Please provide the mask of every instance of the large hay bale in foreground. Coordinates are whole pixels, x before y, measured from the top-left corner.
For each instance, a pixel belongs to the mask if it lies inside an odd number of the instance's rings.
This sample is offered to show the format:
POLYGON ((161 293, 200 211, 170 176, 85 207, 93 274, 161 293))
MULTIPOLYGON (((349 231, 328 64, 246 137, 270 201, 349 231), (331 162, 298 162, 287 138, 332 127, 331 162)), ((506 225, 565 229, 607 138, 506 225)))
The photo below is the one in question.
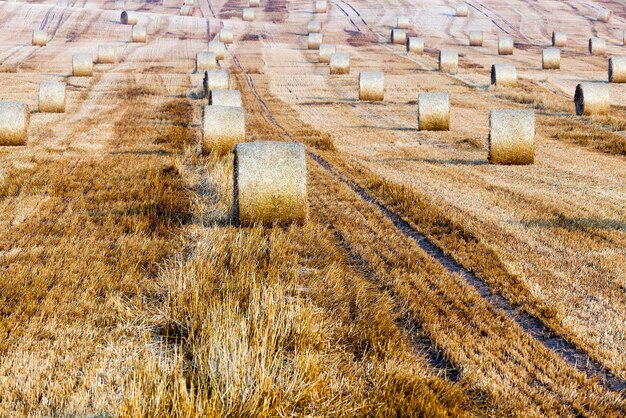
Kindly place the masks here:
POLYGON ((467 5, 466 4, 462 4, 457 6, 456 7, 456 16, 459 17, 467 17, 469 13, 469 9, 467 5))
POLYGON ((337 52, 332 54, 329 61, 330 71, 330 75, 342 75, 350 73, 350 61, 348 53, 337 52))
POLYGON ((419 93, 417 98, 418 116, 418 126, 420 131, 427 130, 432 130, 436 131, 441 130, 449 130, 450 118, 450 114, 449 97, 448 93, 419 93))
POLYGON ((384 72, 380 71, 362 71, 359 75, 359 100, 366 101, 380 101, 384 100, 385 85, 384 82, 384 72))
POLYGON ((576 113, 579 116, 604 115, 610 113, 610 102, 609 87, 607 83, 588 82, 584 82, 577 85, 574 98, 576 113))
POLYGON ((223 43, 224 44, 232 44, 234 41, 234 34, 232 29, 226 28, 221 28, 220 32, 219 33, 219 41, 223 43))
POLYGON ((209 104, 219 106, 242 107, 242 103, 241 94, 239 90, 221 90, 215 89, 210 91, 209 96, 209 104))
POLYGON ((256 224, 273 225, 304 224, 306 221, 308 208, 307 191, 307 170, 304 146, 298 143, 267 141, 256 141, 237 144, 234 150, 234 184, 233 213, 235 221, 238 225, 249 226, 256 224))
POLYGON ((336 51, 336 46, 331 44, 321 44, 319 48, 319 57, 318 61, 321 63, 329 63, 331 55, 335 53, 336 51))
POLYGON ((115 47, 111 45, 99 45, 98 48, 97 62, 100 64, 114 64, 116 61, 115 51, 115 47))
POLYGON ((247 21, 250 22, 254 21, 255 15, 255 13, 254 8, 246 7, 248 8, 243 8, 242 13, 242 17, 243 21, 247 21))
POLYGON ((210 41, 208 44, 208 52, 212 52, 215 53, 216 59, 219 60, 223 60, 225 59, 226 51, 225 45, 223 42, 219 41, 210 41))
POLYGON ((322 25, 321 21, 317 20, 310 20, 307 26, 307 33, 311 34, 312 33, 320 33, 322 29, 322 25))
POLYGON ((511 86, 515 86, 517 83, 517 75, 515 66, 513 64, 505 63, 501 63, 497 64, 493 64, 491 68, 491 84, 500 87, 511 86))
POLYGON ((409 29, 410 25, 410 21, 409 17, 405 16, 399 16, 398 15, 397 20, 396 28, 401 29, 409 29))
POLYGON ((534 158, 535 116, 534 111, 524 109, 520 110, 505 109, 501 110, 492 110, 490 116, 490 131, 488 139, 489 159, 490 163, 494 164, 513 165, 519 165, 534 164, 534 158))
POLYGON ((565 47, 567 43, 567 34, 562 32, 553 32, 552 35, 552 46, 555 47, 565 47))
POLYGON ((228 90, 230 87, 230 78, 229 73, 225 70, 209 70, 205 72, 203 81, 204 93, 205 97, 208 97, 210 92, 213 90, 228 90))
POLYGON ((136 25, 132 27, 131 36, 131 41, 134 43, 146 43, 147 41, 147 31, 145 26, 138 26, 136 25))
POLYGON ((542 54, 542 69, 560 69, 560 65, 561 51, 560 49, 551 47, 552 48, 547 48, 543 49, 542 54))
POLYGON ((499 36, 498 41, 498 54, 501 55, 512 55, 513 53, 514 45, 513 38, 510 36, 499 36))
POLYGON ((61 113, 65 112, 66 102, 66 84, 62 82, 41 82, 39 86, 38 99, 38 106, 39 112, 46 113, 61 113))
POLYGON ((328 5, 326 0, 317 0, 315 3, 315 13, 326 13, 328 8, 328 5))
POLYGON ((474 31, 470 31, 468 36, 469 38, 469 45, 472 46, 482 46, 483 44, 484 34, 483 36, 483 31, 473 30, 474 31))
POLYGON ((46 46, 48 41, 48 35, 46 31, 42 30, 34 30, 32 36, 32 45, 35 46, 46 46))
POLYGON ((603 38, 593 37, 589 39, 588 44, 588 49, 590 54, 593 55, 604 55, 606 52, 606 42, 603 38))
POLYGON ((607 23, 611 20, 613 13, 611 10, 607 9, 603 9, 598 12, 598 16, 597 19, 602 22, 607 23))
POLYGON ((121 13, 120 20, 121 23, 127 25, 135 25, 137 24, 139 20, 139 16, 136 12, 132 11, 126 11, 126 10, 121 13))
POLYGON ((203 72, 207 70, 211 70, 218 69, 218 65, 215 52, 201 51, 196 53, 196 72, 198 73, 203 72))
POLYGON ((73 76, 93 76, 93 58, 91 54, 85 53, 81 53, 79 54, 74 54, 72 57, 72 71, 73 76))
POLYGON ((179 13, 179 15, 184 16, 193 16, 194 10, 194 6, 184 5, 180 8, 179 13))
POLYGON ((319 33, 311 33, 308 35, 307 44, 307 48, 310 50, 319 50, 319 48, 323 41, 323 34, 319 33))
POLYGON ((30 111, 28 107, 25 103, 15 102, 0 102, 0 146, 12 146, 25 145, 27 141, 29 124, 30 124, 30 111))
POLYGON ((406 46, 407 52, 409 52, 417 54, 422 54, 424 51, 424 41, 422 38, 414 37, 408 37, 406 46))
POLYGON ((212 154, 223 155, 231 151, 236 144, 245 140, 245 120, 244 111, 242 107, 221 106, 212 105, 204 107, 202 127, 203 136, 202 149, 203 154, 212 154))
POLYGON ((406 30, 396 28, 391 30, 391 42, 392 44, 396 44, 405 45, 406 43, 407 36, 406 35, 406 30))
POLYGON ((439 65, 439 71, 451 74, 456 74, 458 71, 458 52, 451 50, 439 50, 439 57, 438 61, 439 65))
POLYGON ((608 78, 609 82, 616 83, 626 83, 626 56, 617 56, 609 58, 608 69, 608 78))

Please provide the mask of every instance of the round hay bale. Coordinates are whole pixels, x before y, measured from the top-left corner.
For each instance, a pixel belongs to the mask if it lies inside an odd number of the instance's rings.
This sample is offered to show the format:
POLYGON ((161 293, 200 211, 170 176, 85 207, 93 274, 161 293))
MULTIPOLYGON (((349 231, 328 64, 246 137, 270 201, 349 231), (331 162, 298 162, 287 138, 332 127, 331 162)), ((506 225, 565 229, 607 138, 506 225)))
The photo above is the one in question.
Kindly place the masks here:
POLYGON ((212 90, 228 90, 230 87, 230 78, 229 73, 225 70, 206 70, 203 81, 204 94, 207 98, 212 90))
POLYGON ((609 82, 614 83, 626 83, 626 56, 617 56, 609 58, 608 71, 608 76, 609 82))
POLYGON ((523 110, 502 109, 504 110, 492 110, 490 114, 490 130, 488 140, 488 159, 491 164, 514 165, 519 165, 534 164, 535 115, 533 110, 521 109, 523 110))
POLYGON ((456 7, 456 16, 459 17, 467 17, 469 13, 469 10, 467 5, 466 4, 462 4, 457 6, 456 7))
POLYGON ((117 10, 124 10, 125 8, 125 0, 116 0, 114 8, 117 10))
POLYGON ((208 52, 212 52, 215 53, 216 59, 219 60, 223 60, 225 59, 226 51, 225 45, 223 42, 219 41, 210 41, 208 44, 208 52))
POLYGON ((407 52, 409 52, 417 54, 422 54, 424 51, 424 41, 422 38, 414 37, 408 37, 406 46, 407 52))
POLYGON ((384 81, 384 72, 380 71, 362 71, 359 75, 359 100, 366 101, 383 101, 384 99, 385 86, 384 81))
POLYGON ((234 177, 233 216, 236 223, 242 226, 251 226, 256 224, 269 225, 277 225, 302 224, 306 222, 308 208, 307 189, 307 170, 304 146, 299 143, 268 141, 255 141, 236 145, 234 151, 234 177))
POLYGON ((72 58, 72 64, 73 76, 93 76, 93 59, 91 54, 85 53, 81 53, 79 54, 74 54, 72 58))
POLYGON ((317 20, 310 20, 307 26, 307 33, 311 34, 312 33, 320 33, 322 29, 322 25, 321 21, 317 20))
POLYGON ((514 45, 513 38, 510 36, 499 36, 498 41, 498 54, 501 55, 512 55, 513 53, 514 45))
POLYGON ((97 62, 100 64, 111 64, 116 62, 115 47, 111 45, 99 45, 98 48, 97 62))
POLYGON ((577 85, 575 92, 574 101, 577 116, 603 115, 610 113, 610 102, 609 87, 607 83, 588 82, 584 82, 577 85))
POLYGON ((456 74, 458 70, 458 52, 451 50, 439 50, 439 60, 438 58, 439 65, 439 72, 445 72, 451 74, 456 74))
POLYGON ((396 44, 405 45, 407 40, 406 31, 405 29, 400 29, 396 28, 391 30, 391 42, 392 44, 396 44))
POLYGON ((255 13, 254 9, 249 7, 245 8, 243 8, 242 13, 242 17, 243 21, 251 22, 254 21, 255 13))
POLYGON ((589 39, 588 44, 588 49, 590 54, 593 55, 604 55, 606 52, 606 42, 603 38, 594 37, 589 39))
POLYGON ((184 16, 193 16, 194 10, 194 6, 184 5, 180 8, 179 13, 179 15, 184 16))
POLYGON ((552 35, 552 46, 555 47, 565 47, 567 43, 567 34, 563 32, 553 32, 552 35))
POLYGON ((259 7, 260 5, 260 0, 249 0, 249 7, 259 7))
POLYGON ((548 69, 560 69, 560 65, 561 51, 560 49, 551 47, 552 48, 547 48, 543 49, 542 54, 542 68, 547 70, 548 69))
POLYGON ((307 44, 307 48, 310 50, 319 50, 319 48, 323 41, 323 34, 319 33, 310 33, 308 36, 307 44))
POLYGON ((42 30, 34 30, 32 36, 32 45, 35 46, 46 46, 48 41, 48 35, 46 31, 42 30))
POLYGON ((224 106, 238 107, 242 107, 242 103, 241 94, 239 90, 219 90, 215 89, 210 91, 209 98, 209 105, 224 106))
POLYGON ((38 103, 39 112, 46 113, 61 113, 65 112, 66 100, 66 84, 62 82, 41 82, 39 86, 38 103))
POLYGON ((201 51, 196 53, 196 72, 198 73, 203 72, 207 70, 213 70, 218 68, 218 65, 215 53, 206 51, 201 51))
POLYGON ((449 96, 448 93, 419 93, 417 98, 418 116, 418 127, 420 131, 427 130, 432 130, 436 131, 443 130, 449 130, 450 114, 449 96))
POLYGON ((203 154, 212 154, 223 155, 231 151, 236 144, 245 140, 246 133, 244 111, 242 107, 220 106, 213 105, 204 107, 202 130, 203 135, 202 150, 203 154))
POLYGON ((123 24, 128 25, 135 25, 137 24, 139 20, 139 16, 136 12, 132 11, 128 11, 124 10, 121 14, 120 18, 120 22, 123 24))
POLYGON ((226 28, 222 28, 219 33, 219 41, 223 43, 224 44, 232 44, 234 41, 234 34, 232 30, 233 29, 226 28))
POLYGON ((184 0, 183 3, 183 5, 186 5, 196 7, 198 6, 197 0, 184 0))
POLYGON ((337 52, 332 54, 329 61, 330 71, 330 75, 342 75, 350 73, 350 61, 348 53, 337 52))
POLYGON ((321 44, 319 48, 319 62, 322 63, 329 63, 331 55, 335 53, 336 49, 335 45, 331 44, 321 44))
POLYGON ((399 16, 398 18, 397 16, 397 21, 396 28, 401 29, 409 29, 410 25, 410 21, 409 17, 405 16, 399 16))
POLYGON ((25 103, 15 102, 0 102, 0 146, 10 146, 25 145, 27 141, 30 118, 30 112, 28 107, 25 103))
POLYGON ((612 11, 607 9, 604 9, 599 11, 597 20, 602 22, 607 23, 611 20, 613 13, 612 11))
POLYGON ((144 26, 138 26, 136 25, 132 27, 131 36, 131 41, 134 43, 146 43, 147 41, 147 34, 146 27, 144 26))
POLYGON ((483 31, 470 31, 468 36, 469 38, 469 45, 472 46, 482 46, 483 44, 484 34, 483 36, 483 31))
POLYGON ((515 86, 517 83, 517 78, 516 69, 514 64, 502 63, 492 65, 491 70, 491 84, 499 87, 508 86, 515 86))
POLYGON ((326 13, 328 8, 328 5, 326 0, 317 0, 315 3, 315 13, 326 13))

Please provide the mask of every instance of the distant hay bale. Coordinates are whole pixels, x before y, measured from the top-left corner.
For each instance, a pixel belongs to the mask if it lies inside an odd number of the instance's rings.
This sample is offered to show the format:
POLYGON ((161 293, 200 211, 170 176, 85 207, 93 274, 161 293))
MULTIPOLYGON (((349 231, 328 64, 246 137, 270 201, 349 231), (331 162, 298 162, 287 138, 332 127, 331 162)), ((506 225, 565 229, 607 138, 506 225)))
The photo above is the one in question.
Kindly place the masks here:
POLYGON ((414 37, 408 37, 406 46, 407 52, 409 52, 417 54, 422 54, 424 51, 424 41, 422 38, 414 37))
POLYGON ((111 64, 116 62, 115 47, 111 45, 99 45, 98 48, 97 62, 100 64, 111 64))
POLYGON ((204 51, 200 51, 196 53, 196 72, 198 73, 203 72, 207 70, 213 70, 218 68, 218 62, 217 64, 216 54, 213 52, 204 51))
POLYGON ((462 4, 457 6, 456 7, 456 16, 459 17, 467 17, 469 13, 469 10, 467 5, 466 4, 462 4))
POLYGON ((209 94, 209 104, 212 105, 221 106, 242 107, 241 91, 237 90, 224 90, 212 89, 209 94))
POLYGON ((137 24, 139 20, 139 16, 136 12, 132 11, 128 11, 124 10, 121 14, 120 19, 121 23, 127 25, 135 25, 137 24))
POLYGON ((498 41, 498 54, 501 55, 512 55, 513 53, 514 45, 513 38, 510 36, 499 36, 498 41))
POLYGON ((611 20, 613 13, 611 10, 607 9, 604 9, 599 11, 597 20, 602 22, 607 23, 611 20))
POLYGON ((380 71, 362 71, 359 75, 359 100, 366 101, 383 101, 384 99, 385 86, 384 79, 384 72, 380 71))
POLYGON ((608 69, 608 76, 609 82, 614 83, 626 83, 626 56, 617 56, 609 58, 608 69))
POLYGON ((517 78, 516 69, 514 64, 502 63, 492 65, 491 70, 491 84, 499 87, 514 86, 517 84, 517 78))
POLYGON ((254 21, 255 15, 255 13, 254 8, 246 7, 248 8, 243 8, 242 13, 242 19, 245 21, 250 22, 254 21))
POLYGON ((259 7, 260 5, 260 0, 249 0, 249 7, 259 7))
POLYGON ((48 41, 48 33, 44 30, 34 30, 32 36, 32 45, 35 46, 46 46, 48 41))
POLYGON ((469 45, 472 46, 482 46, 483 44, 483 40, 484 36, 483 35, 483 31, 470 31, 469 34, 469 45))
POLYGON ((229 73, 225 70, 206 70, 203 81, 204 94, 207 98, 212 90, 228 90, 230 87, 230 77, 229 73))
POLYGON ((350 59, 348 53, 337 52, 332 54, 329 61, 330 71, 330 75, 342 75, 350 73, 350 59))
POLYGON ((125 0, 116 0, 115 2, 115 6, 114 6, 116 10, 124 10, 125 8, 125 0))
POLYGON ((307 44, 307 48, 310 50, 319 50, 319 48, 323 41, 323 34, 319 33, 310 33, 308 36, 307 44))
POLYGON ((184 16, 192 16, 194 12, 194 6, 184 5, 180 8, 179 13, 179 15, 184 16))
POLYGON ((439 65, 439 71, 451 74, 456 74, 458 71, 458 52, 451 50, 439 50, 439 60, 438 58, 439 65))
POLYGON ((606 52, 606 42, 603 38, 593 37, 589 39, 588 44, 588 49, 590 54, 593 55, 604 55, 606 52))
POLYGON ((225 59, 226 51, 225 45, 223 42, 219 41, 210 41, 208 44, 208 52, 212 52, 215 53, 216 59, 219 60, 223 60, 225 59))
POLYGON ((132 27, 131 36, 131 41, 134 43, 146 43, 147 41, 147 34, 146 27, 144 26, 139 26, 135 25, 132 27))
POLYGON ((547 48, 543 49, 542 54, 542 68, 547 70, 548 69, 560 69, 560 65, 561 51, 560 49, 551 47, 552 48, 547 48))
POLYGON ((398 18, 397 16, 397 21, 396 28, 401 29, 409 29, 410 25, 410 21, 409 17, 405 16, 399 16, 398 18))
POLYGON ((219 33, 219 41, 223 43, 224 44, 232 44, 234 41, 234 34, 232 30, 228 28, 222 28, 219 33))
POLYGON ((62 82, 42 82, 39 84, 38 105, 39 112, 46 113, 61 113, 65 112, 66 100, 66 84, 62 82))
POLYGON ((28 107, 25 103, 13 102, 0 102, 0 146, 12 146, 25 145, 27 141, 30 118, 30 112, 28 107))
POLYGON ((328 8, 328 5, 326 0, 317 0, 315 3, 315 13, 326 13, 328 8))
POLYGON ((295 143, 271 141, 255 141, 236 145, 234 151, 234 159, 233 216, 236 223, 242 226, 251 226, 257 224, 270 226, 275 225, 304 224, 306 221, 308 208, 307 187, 307 170, 304 146, 299 143, 295 143))
POLYGON ((488 158, 491 164, 514 165, 525 165, 534 163, 535 116, 533 110, 504 109, 502 110, 492 110, 490 114, 490 130, 488 140, 488 158))
POLYGON ((183 5, 186 5, 196 7, 198 6, 198 4, 197 0, 184 0, 183 3, 183 5))
POLYGON ((331 55, 335 53, 336 51, 336 46, 332 44, 321 44, 319 48, 319 62, 322 63, 329 63, 331 55))
POLYGON ((231 151, 236 144, 245 140, 246 135, 244 110, 240 107, 210 105, 204 107, 202 130, 203 135, 202 150, 203 154, 212 154, 223 155, 231 151))
POLYGON ((449 97, 448 93, 419 93, 417 98, 418 116, 418 127, 420 131, 428 130, 432 130, 436 131, 441 130, 449 130, 450 118, 450 114, 449 97))
POLYGON ((563 32, 553 32, 552 35, 552 46, 555 47, 565 47, 567 43, 567 34, 563 32))
POLYGON ((322 25, 321 21, 317 20, 310 20, 307 26, 307 33, 311 34, 312 33, 320 33, 322 29, 322 25))
POLYGON ((584 82, 577 85, 575 92, 574 101, 577 116, 604 115, 610 113, 610 104, 609 85, 606 83, 588 82, 584 82))
POLYGON ((406 43, 407 36, 406 35, 406 30, 396 28, 391 30, 391 42, 392 44, 396 44, 405 45, 406 43))
POLYGON ((91 54, 85 53, 81 53, 79 54, 74 54, 72 58, 72 64, 73 76, 93 76, 93 58, 91 54))

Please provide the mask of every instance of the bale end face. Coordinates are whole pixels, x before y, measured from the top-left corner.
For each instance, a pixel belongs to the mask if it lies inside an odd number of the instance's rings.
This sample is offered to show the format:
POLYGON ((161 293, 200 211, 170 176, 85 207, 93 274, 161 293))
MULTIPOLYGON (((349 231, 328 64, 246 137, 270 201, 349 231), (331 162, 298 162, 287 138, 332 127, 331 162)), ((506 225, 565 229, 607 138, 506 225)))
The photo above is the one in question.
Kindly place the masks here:
POLYGON ((241 94, 239 90, 219 90, 215 89, 210 91, 209 98, 209 104, 213 106, 224 106, 237 107, 242 108, 241 94))
POLYGON ((35 46, 46 46, 48 41, 48 35, 46 31, 42 30, 35 30, 33 31, 32 40, 32 45, 35 46))
POLYGON ((608 114, 610 111, 610 103, 609 86, 605 83, 579 83, 576 88, 574 99, 576 114, 579 116, 604 115, 608 114))
POLYGON ((331 55, 329 64, 330 68, 330 75, 344 75, 350 73, 350 64, 349 55, 346 53, 335 53, 331 55))
POLYGON ((407 40, 406 49, 407 47, 407 52, 409 52, 417 54, 422 54, 424 51, 424 42, 422 38, 413 37, 409 37, 407 40))
POLYGON ((319 62, 322 63, 329 63, 331 55, 332 55, 336 52, 336 48, 335 45, 329 44, 321 44, 319 48, 319 62))
POLYGON ((391 34, 391 43, 394 44, 405 45, 406 43, 406 30, 402 29, 399 29, 395 28, 397 29, 392 29, 391 34))
POLYGON ((469 38, 469 45, 472 46, 482 46, 483 44, 483 40, 484 36, 482 31, 470 31, 468 36, 469 38))
POLYGON ((231 151, 236 144, 245 141, 245 120, 243 108, 239 107, 221 106, 212 105, 210 106, 205 106, 202 125, 203 138, 202 149, 203 154, 211 154, 224 155, 231 151))
POLYGON ((451 74, 456 74, 458 71, 458 55, 457 51, 445 50, 439 50, 439 71, 451 74))
POLYGON ((30 111, 28 107, 25 103, 13 102, 0 102, 0 146, 15 146, 26 145, 28 134, 28 130, 30 122, 30 111))
POLYGON ((462 5, 458 5, 456 8, 455 13, 457 17, 467 17, 469 13, 469 10, 467 5, 463 4, 462 5))
POLYGON ((542 68, 546 70, 551 69, 560 69, 560 57, 561 53, 560 49, 554 48, 547 48, 542 51, 542 68))
POLYGON ((326 13, 328 8, 328 5, 326 0, 317 0, 315 3, 315 12, 318 13, 326 13))
POLYGON ((219 41, 225 44, 232 44, 234 41, 234 34, 232 30, 227 28, 223 28, 220 30, 219 37, 219 41))
POLYGON ((115 47, 107 45, 100 45, 98 48, 98 55, 97 62, 100 64, 113 64, 116 62, 115 51, 115 47))
POLYGON ((504 87, 515 86, 517 83, 517 78, 516 69, 514 65, 510 64, 502 63, 504 64, 496 64, 492 65, 491 70, 491 84, 500 87, 504 87))
POLYGON ((512 55, 513 53, 514 45, 513 38, 508 36, 500 36, 498 40, 498 54, 501 55, 512 55))
POLYGON ((132 27, 131 37, 131 41, 134 43, 146 43, 147 41, 147 32, 145 27, 141 26, 136 26, 136 25, 132 27))
POLYGON ((492 110, 490 116, 490 131, 488 141, 488 146, 489 152, 488 158, 491 164, 514 165, 525 165, 534 163, 535 116, 533 110, 510 110, 492 110))
POLYGON ((449 130, 450 124, 450 114, 449 97, 448 93, 419 93, 417 98, 418 116, 418 126, 420 131, 428 130, 437 131, 445 131, 449 130))
POLYGON ((244 8, 242 11, 242 17, 243 21, 251 22, 254 21, 255 15, 254 9, 249 7, 248 8, 244 8))
POLYGON ((608 69, 608 78, 609 82, 614 83, 626 83, 626 56, 617 56, 609 58, 608 69))
POLYGON ((234 177, 233 216, 236 223, 242 226, 249 226, 257 224, 271 226, 276 225, 305 224, 308 210, 307 187, 307 174, 306 159, 303 145, 298 143, 267 141, 257 141, 238 144, 234 150, 234 177))
POLYGON ((604 55, 606 52, 606 42, 604 39, 595 37, 597 38, 590 38, 588 42, 588 49, 590 54, 593 55, 604 55))
POLYGON ((372 72, 360 72, 359 77, 359 100, 366 101, 383 101, 385 89, 384 82, 384 72, 380 71, 376 71, 372 72))
POLYGON ((552 35, 552 46, 555 47, 565 47, 567 43, 567 36, 565 33, 561 32, 553 32, 552 35))
POLYGON ((66 84, 62 82, 41 82, 39 86, 38 102, 39 111, 43 113, 61 113, 65 112, 66 102, 66 84))
POLYGON ((72 64, 73 76, 93 76, 93 59, 91 54, 75 54, 72 58, 72 64))

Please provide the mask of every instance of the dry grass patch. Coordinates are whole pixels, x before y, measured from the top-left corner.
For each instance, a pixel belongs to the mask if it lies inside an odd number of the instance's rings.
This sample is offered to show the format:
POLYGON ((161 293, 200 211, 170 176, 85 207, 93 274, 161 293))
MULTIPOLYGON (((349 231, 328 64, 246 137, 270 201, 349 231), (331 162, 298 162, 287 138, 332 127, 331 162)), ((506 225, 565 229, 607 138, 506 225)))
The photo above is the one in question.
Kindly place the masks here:
MULTIPOLYGON (((583 119, 572 117, 559 117, 559 118, 537 115, 538 122, 538 131, 550 138, 592 148, 607 153, 617 155, 626 155, 626 138, 624 135, 606 130, 597 128, 591 125, 583 119)), ((598 119, 603 125, 607 121, 610 123, 622 123, 619 119, 610 116, 598 119)))

